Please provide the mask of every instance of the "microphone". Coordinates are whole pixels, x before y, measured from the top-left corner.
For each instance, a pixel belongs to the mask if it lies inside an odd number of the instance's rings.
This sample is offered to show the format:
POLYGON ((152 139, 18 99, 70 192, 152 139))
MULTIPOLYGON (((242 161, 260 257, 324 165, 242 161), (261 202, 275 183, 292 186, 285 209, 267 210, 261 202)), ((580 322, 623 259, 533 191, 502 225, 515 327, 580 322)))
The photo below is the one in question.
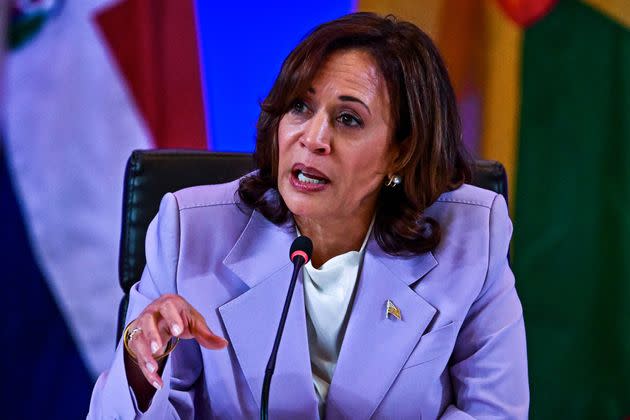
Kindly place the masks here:
POLYGON ((308 237, 304 236, 300 236, 294 240, 292 244, 289 252, 291 261, 295 265, 299 263, 300 267, 305 264, 310 260, 312 255, 313 247, 312 241, 308 237), (303 261, 298 261, 300 257, 303 261))
POLYGON ((299 271, 302 267, 305 264, 311 259, 313 247, 312 241, 307 236, 300 236, 293 241, 290 248, 289 255, 290 259, 294 266, 292 275, 284 306, 271 353, 266 367, 262 390, 260 420, 268 420, 268 404, 271 379, 275 369, 276 359, 279 346, 283 332, 294 289, 299 271))

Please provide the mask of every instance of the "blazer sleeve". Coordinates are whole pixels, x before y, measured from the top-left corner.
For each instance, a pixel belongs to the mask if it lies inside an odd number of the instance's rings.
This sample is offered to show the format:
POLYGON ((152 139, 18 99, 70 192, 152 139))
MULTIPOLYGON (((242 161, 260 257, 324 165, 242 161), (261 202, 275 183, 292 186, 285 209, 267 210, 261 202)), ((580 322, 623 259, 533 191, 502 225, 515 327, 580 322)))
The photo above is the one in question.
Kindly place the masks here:
POLYGON ((507 256, 512 230, 512 226, 505 201, 501 195, 497 195, 491 207, 489 221, 489 258, 487 272, 483 287, 469 310, 458 336, 450 363, 450 371, 456 404, 448 407, 442 419, 480 419, 487 418, 528 419, 529 392, 525 332, 522 307, 516 292, 514 276, 509 266, 507 256))
MULTIPOLYGON (((110 369, 99 376, 95 385, 90 404, 88 419, 139 418, 195 418, 194 410, 195 400, 203 397, 200 392, 201 362, 198 345, 193 340, 183 340, 169 357, 165 365, 162 376, 164 384, 163 388, 155 393, 147 412, 140 412, 135 401, 135 397, 127 381, 124 364, 124 346, 121 338, 116 350, 113 363, 110 369), (190 362, 196 358, 196 362, 190 362)), ((164 293, 177 293, 176 280, 178 263, 180 259, 180 231, 179 210, 176 198, 173 194, 169 193, 163 197, 158 214, 149 225, 145 245, 147 262, 140 281, 131 288, 129 305, 126 318, 127 324, 136 318, 148 304, 164 293)))

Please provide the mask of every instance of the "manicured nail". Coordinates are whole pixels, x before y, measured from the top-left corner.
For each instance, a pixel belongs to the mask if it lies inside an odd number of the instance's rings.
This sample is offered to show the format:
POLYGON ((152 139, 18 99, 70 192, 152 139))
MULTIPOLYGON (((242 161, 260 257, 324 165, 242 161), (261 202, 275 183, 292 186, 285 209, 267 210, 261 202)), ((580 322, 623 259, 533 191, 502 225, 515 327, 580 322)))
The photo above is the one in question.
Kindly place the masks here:
POLYGON ((155 371, 155 367, 151 362, 147 362, 145 365, 146 369, 151 373, 153 373, 155 371))
POLYGON ((152 341, 151 344, 151 349, 153 354, 154 354, 159 350, 159 346, 157 342, 156 341, 152 341))
POLYGON ((160 390, 161 388, 160 384, 156 381, 153 381, 152 384, 157 390, 160 390))
POLYGON ((182 330, 180 326, 176 324, 173 324, 171 328, 171 330, 174 336, 179 336, 182 332, 182 330))

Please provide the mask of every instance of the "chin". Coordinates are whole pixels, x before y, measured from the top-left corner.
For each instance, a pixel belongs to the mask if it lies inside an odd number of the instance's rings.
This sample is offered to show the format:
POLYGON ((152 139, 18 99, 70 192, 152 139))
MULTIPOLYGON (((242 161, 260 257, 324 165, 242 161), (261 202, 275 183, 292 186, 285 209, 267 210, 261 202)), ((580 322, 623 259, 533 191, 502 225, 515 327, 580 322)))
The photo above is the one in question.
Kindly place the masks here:
POLYGON ((300 196, 296 197, 295 194, 289 194, 285 197, 283 194, 283 198, 288 208, 294 216, 306 218, 317 218, 323 216, 323 209, 320 208, 321 204, 321 200, 315 199, 314 197, 300 196))
POLYGON ((293 215, 303 217, 312 217, 313 213, 317 206, 312 203, 313 200, 311 200, 300 198, 289 197, 289 198, 285 200, 286 205, 293 215))

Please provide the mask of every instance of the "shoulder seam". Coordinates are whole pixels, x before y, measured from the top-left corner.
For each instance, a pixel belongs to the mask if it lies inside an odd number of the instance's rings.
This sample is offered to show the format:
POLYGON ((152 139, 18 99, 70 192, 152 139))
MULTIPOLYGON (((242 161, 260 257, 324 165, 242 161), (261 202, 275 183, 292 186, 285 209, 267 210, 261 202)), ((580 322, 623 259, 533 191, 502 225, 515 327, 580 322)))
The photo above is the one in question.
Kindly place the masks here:
POLYGON ((180 207, 180 211, 189 209, 205 207, 225 206, 228 205, 235 205, 239 204, 235 201, 222 201, 224 202, 204 203, 192 204, 180 207))
POLYGON ((435 201, 437 202, 443 202, 452 203, 463 204, 479 206, 484 207, 489 209, 492 208, 493 203, 496 198, 496 194, 491 203, 486 203, 477 201, 447 198, 437 198, 439 199, 435 201))

